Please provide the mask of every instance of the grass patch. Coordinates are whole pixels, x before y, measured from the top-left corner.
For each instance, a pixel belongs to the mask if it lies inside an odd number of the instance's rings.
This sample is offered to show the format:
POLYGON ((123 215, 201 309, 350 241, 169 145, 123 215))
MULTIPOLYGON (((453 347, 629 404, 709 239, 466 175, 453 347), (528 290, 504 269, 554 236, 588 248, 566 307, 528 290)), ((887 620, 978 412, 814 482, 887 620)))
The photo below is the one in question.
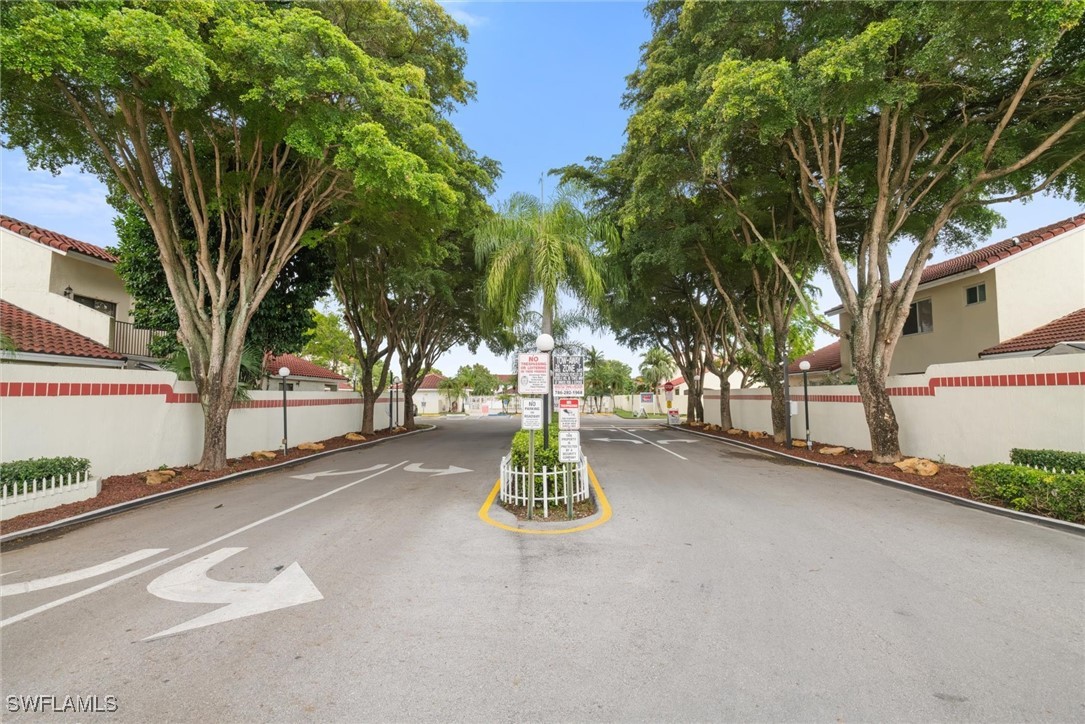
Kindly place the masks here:
MULTIPOLYGON (((631 411, 620 409, 615 409, 614 414, 624 419, 642 419, 631 411)), ((665 419, 667 415, 656 413, 649 413, 646 419, 665 419)))

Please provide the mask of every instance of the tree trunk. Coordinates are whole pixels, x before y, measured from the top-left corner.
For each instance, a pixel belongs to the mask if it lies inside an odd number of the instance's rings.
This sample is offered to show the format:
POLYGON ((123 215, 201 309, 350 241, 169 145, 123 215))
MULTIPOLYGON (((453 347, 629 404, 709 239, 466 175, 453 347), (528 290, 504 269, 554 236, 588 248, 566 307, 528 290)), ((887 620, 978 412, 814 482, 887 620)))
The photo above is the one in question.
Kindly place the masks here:
POLYGON ((363 403, 362 417, 361 434, 368 435, 374 433, 375 415, 375 400, 371 395, 363 393, 363 403))
POLYGON ((734 427, 731 414, 730 401, 730 382, 726 379, 722 379, 720 393, 720 425, 723 430, 731 429, 734 427))
POLYGON ((416 424, 415 417, 413 413, 413 392, 408 385, 404 384, 402 388, 403 395, 402 400, 404 406, 403 419, 404 423, 403 426, 409 430, 416 430, 416 424))
POLYGON ((784 395, 783 382, 770 376, 766 382, 771 392, 771 415, 773 438, 778 443, 785 442, 787 419, 789 411, 784 395))
POLYGON ((227 430, 228 418, 232 405, 235 391, 234 386, 224 386, 219 378, 213 384, 212 380, 204 380, 204 390, 199 393, 204 415, 204 429, 203 452, 196 469, 203 470, 218 470, 226 467, 227 453, 227 430))
POLYGON ((873 365, 868 359, 853 359, 854 372, 862 401, 871 441, 872 461, 878 463, 893 463, 902 459, 899 443, 899 428, 894 409, 885 388, 885 380, 873 369, 873 365))

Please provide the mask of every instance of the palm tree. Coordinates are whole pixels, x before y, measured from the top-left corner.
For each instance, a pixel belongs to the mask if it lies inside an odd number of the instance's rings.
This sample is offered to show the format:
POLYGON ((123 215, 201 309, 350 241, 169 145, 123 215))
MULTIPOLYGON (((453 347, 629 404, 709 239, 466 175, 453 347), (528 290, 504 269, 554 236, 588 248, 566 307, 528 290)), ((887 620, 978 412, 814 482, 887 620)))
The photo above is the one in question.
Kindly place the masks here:
POLYGON ((662 410, 659 404, 658 387, 666 380, 670 379, 677 367, 670 355, 659 346, 648 350, 643 356, 639 369, 641 375, 656 395, 657 409, 662 410))
POLYGON ((589 400, 595 403, 594 407, 599 408, 599 400, 605 385, 604 377, 600 366, 604 359, 603 354, 593 346, 584 352, 585 380, 586 386, 591 389, 591 394, 589 394, 589 400))
POLYGON ((549 203, 527 194, 517 193, 499 208, 499 213, 477 229, 475 242, 476 260, 480 266, 486 265, 485 301, 508 327, 514 326, 522 311, 538 292, 542 294, 541 332, 552 335, 559 288, 566 288, 588 304, 597 303, 603 295, 603 280, 598 260, 598 246, 616 241, 618 233, 612 224, 592 218, 579 207, 575 189, 563 186, 549 203))

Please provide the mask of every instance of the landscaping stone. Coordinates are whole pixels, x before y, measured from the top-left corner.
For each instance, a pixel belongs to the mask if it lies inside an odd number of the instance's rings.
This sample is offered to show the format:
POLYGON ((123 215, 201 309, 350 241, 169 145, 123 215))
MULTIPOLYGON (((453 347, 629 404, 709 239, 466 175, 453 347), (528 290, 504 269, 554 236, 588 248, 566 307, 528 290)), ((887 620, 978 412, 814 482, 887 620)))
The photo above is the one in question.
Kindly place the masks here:
POLYGON ((817 451, 821 454, 833 456, 844 454, 846 452, 846 448, 842 447, 824 447, 817 451))
POLYGON ((736 428, 729 428, 726 432, 732 435, 745 435, 746 431, 742 429, 736 428))
POLYGON ((348 433, 344 436, 346 440, 357 441, 365 441, 366 437, 360 434, 356 433, 348 433))
POLYGON ((748 433, 750 438, 755 439, 761 439, 767 437, 767 433, 760 431, 751 431, 748 433))
POLYGON ((904 472, 927 477, 935 476, 939 471, 939 466, 935 463, 929 460, 920 458, 909 458, 893 464, 894 466, 904 472))
POLYGON ((146 484, 152 486, 159 485, 173 479, 177 475, 177 471, 167 469, 165 470, 158 470, 147 473, 146 478, 146 484))
POLYGON ((277 453, 269 451, 256 451, 251 453, 251 457, 256 460, 272 460, 277 457, 277 453))
POLYGON ((806 448, 807 444, 805 440, 797 439, 792 439, 792 446, 796 448, 806 448))
POLYGON ((297 446, 299 450, 312 451, 320 451, 324 450, 324 445, 319 443, 303 443, 297 446))

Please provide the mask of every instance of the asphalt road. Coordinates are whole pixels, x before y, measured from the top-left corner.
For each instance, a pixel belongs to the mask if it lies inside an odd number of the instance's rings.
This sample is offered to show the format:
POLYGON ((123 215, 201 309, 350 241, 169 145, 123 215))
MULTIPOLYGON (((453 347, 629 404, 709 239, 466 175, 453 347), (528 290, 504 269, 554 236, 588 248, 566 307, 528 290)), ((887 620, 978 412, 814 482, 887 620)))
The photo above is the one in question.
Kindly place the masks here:
POLYGON ((673 432, 589 417, 581 440, 613 508, 613 519, 593 529, 565 535, 525 535, 488 526, 477 517, 516 422, 498 419, 442 421, 440 429, 206 490, 107 519, 3 553, 0 643, 5 722, 30 702, 62 708, 68 695, 116 711, 67 718, 88 721, 670 721, 1083 721, 1085 715, 1085 539, 673 432), (452 465, 471 471, 434 475, 452 465))

